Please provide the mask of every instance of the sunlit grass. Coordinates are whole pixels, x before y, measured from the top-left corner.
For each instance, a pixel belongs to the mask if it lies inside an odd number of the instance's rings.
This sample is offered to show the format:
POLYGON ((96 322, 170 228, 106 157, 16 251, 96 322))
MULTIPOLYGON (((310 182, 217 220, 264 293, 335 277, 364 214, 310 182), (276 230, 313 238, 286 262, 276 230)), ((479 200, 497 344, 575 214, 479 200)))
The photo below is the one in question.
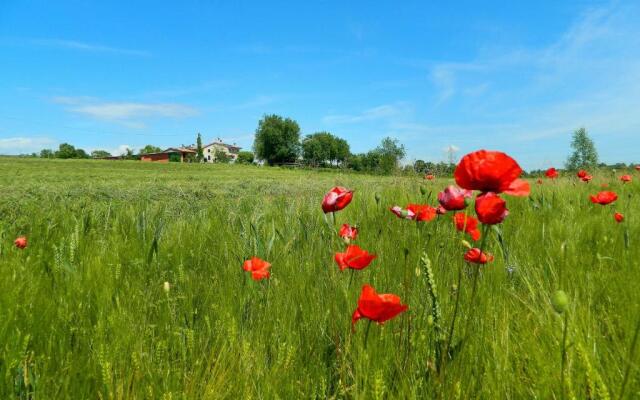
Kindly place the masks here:
MULTIPOLYGON (((507 198, 510 214, 498 230, 490 229, 485 248, 497 257, 481 270, 475 303, 469 304, 473 269, 462 261, 464 236, 455 230, 450 214, 423 225, 396 218, 387 208, 412 202, 435 204, 437 192, 453 181, 359 175, 237 166, 163 165, 116 161, 49 161, 0 158, 0 398, 140 398, 488 398, 560 398, 563 319, 551 306, 551 295, 561 288, 569 297, 566 378, 567 398, 618 397, 640 308, 638 174, 625 186, 610 174, 596 174, 589 185, 566 178, 534 186, 530 198, 507 198), (360 321, 352 334, 351 317, 364 282, 382 293, 397 293, 410 309, 382 326, 372 325, 365 345, 366 322, 360 321), (435 354, 438 343, 424 265, 419 261, 424 251, 431 264, 443 330, 447 333, 453 312, 456 290, 460 290, 460 305, 451 354, 442 367, 435 354), (345 247, 335 233, 342 222, 359 226, 358 245, 379 256, 363 271, 339 271, 332 256, 345 247), (337 184, 356 190, 353 202, 332 220, 324 217, 319 205, 325 192, 337 184), (244 260, 254 255, 272 263, 270 279, 257 282, 241 269, 244 260), (621 196, 612 206, 595 206, 588 199, 605 182, 621 196), (30 241, 25 251, 14 248, 13 240, 24 233, 30 241), (613 218, 614 211, 625 213, 626 221, 618 225, 613 218), (461 266, 463 273, 459 288, 455 286, 461 266)), ((624 397, 640 396, 639 369, 633 366, 624 397)))

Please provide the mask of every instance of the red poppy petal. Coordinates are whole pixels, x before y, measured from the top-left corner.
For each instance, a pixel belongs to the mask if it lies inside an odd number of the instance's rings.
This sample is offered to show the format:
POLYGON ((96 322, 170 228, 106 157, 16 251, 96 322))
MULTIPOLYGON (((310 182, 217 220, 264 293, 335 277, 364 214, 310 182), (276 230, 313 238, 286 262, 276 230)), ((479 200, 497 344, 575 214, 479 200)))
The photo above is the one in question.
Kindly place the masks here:
POLYGON ((503 192, 508 195, 517 196, 528 196, 530 193, 530 183, 522 179, 515 179, 511 184, 508 189, 503 192))

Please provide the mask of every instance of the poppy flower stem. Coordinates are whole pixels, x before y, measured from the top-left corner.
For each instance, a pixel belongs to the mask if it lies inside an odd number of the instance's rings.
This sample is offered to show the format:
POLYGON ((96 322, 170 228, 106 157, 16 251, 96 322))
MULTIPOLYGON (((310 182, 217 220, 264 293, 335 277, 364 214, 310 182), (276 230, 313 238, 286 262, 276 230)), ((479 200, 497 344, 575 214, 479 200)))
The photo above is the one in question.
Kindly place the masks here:
MULTIPOLYGON (((475 310, 476 308, 474 304, 477 291, 478 280, 480 271, 481 264, 475 264, 475 268, 474 272, 470 302, 471 310, 475 310)), ((482 238, 480 246, 480 252, 481 256, 484 252, 484 249, 489 229, 489 225, 483 223, 482 234, 482 238)), ((469 317, 468 317, 464 333, 466 338, 468 337, 470 324, 473 317, 473 313, 470 313, 469 317)))
POLYGON ((369 320, 368 321, 367 327, 365 331, 364 343, 364 347, 366 350, 367 346, 368 338, 370 329, 372 322, 373 321, 369 320))
POLYGON ((352 268, 351 271, 348 287, 349 288, 350 288, 352 283, 355 272, 354 268, 353 270, 352 268))
POLYGON ((564 313, 563 330, 562 349, 561 356, 561 399, 563 400, 566 398, 565 379, 566 360, 567 356, 566 349, 567 334, 568 326, 568 313, 566 312, 564 313))

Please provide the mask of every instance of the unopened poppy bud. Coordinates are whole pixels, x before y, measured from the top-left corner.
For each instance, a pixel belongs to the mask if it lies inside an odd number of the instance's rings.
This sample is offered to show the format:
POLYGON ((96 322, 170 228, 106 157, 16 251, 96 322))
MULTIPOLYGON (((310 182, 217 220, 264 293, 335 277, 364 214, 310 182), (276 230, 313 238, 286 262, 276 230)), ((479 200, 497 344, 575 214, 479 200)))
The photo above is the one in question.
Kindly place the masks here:
POLYGON ((471 244, 467 241, 463 239, 464 240, 461 240, 462 245, 467 248, 469 249, 472 248, 471 244))
POLYGON ((377 204, 378 202, 378 205, 381 199, 381 195, 380 194, 376 192, 374 196, 374 197, 376 201, 377 204))
POLYGON ((551 299, 552 306, 557 313, 561 314, 568 309, 569 301, 567 294, 561 290, 557 290, 553 295, 551 299))
POLYGON ((164 282, 163 286, 163 290, 167 293, 169 293, 170 289, 170 284, 167 280, 167 282, 164 282))
POLYGON ((420 191, 422 195, 426 195, 427 191, 427 190, 424 186, 420 186, 420 191))

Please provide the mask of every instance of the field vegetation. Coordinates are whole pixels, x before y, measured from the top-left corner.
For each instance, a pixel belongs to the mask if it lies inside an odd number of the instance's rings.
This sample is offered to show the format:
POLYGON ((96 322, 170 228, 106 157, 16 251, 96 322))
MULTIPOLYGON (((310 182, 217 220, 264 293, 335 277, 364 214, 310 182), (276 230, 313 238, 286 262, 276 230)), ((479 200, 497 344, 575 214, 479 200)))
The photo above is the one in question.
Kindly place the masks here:
POLYGON ((569 174, 555 179, 531 180, 531 196, 508 198, 509 215, 502 224, 483 229, 483 248, 496 259, 479 267, 462 259, 470 236, 457 231, 450 212, 425 223, 398 219, 388 208, 413 203, 437 205, 436 195, 454 181, 448 177, 367 176, 337 170, 326 172, 237 165, 157 164, 128 161, 60 160, 0 158, 0 398, 70 399, 331 398, 376 399, 395 398, 574 399, 640 398, 638 351, 632 352, 640 314, 640 202, 640 173, 628 171, 634 179, 625 185, 618 177, 625 171, 590 171, 594 177, 587 183, 569 174), (399 296, 409 309, 382 325, 361 320, 352 326, 352 317, 364 284, 399 296), (358 225, 357 245, 377 256, 366 269, 340 271, 333 256, 347 247, 337 233, 342 224, 358 225), (322 197, 335 185, 355 190, 350 206, 332 215, 321 212, 322 197), (253 255, 271 263, 270 278, 257 281, 241 268, 253 255), (602 190, 616 191, 619 200, 606 206, 591 203, 588 197, 602 190), (13 245, 19 235, 29 240, 25 249, 13 245), (622 223, 613 219, 616 210, 625 216, 622 223))

